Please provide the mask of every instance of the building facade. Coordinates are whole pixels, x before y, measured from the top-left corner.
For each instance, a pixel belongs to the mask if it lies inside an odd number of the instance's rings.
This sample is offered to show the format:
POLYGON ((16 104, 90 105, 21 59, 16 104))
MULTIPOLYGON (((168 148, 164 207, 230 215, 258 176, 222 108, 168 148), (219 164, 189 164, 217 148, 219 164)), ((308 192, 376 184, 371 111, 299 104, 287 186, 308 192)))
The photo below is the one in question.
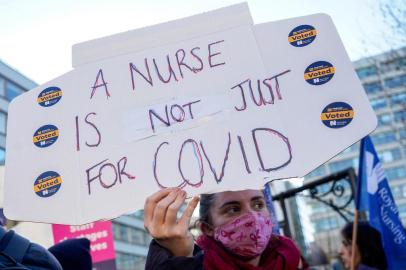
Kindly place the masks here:
POLYGON ((5 151, 6 143, 5 141, 6 135, 7 115, 9 102, 17 96, 37 86, 37 84, 28 78, 23 75, 19 72, 0 60, 0 165, 4 165, 5 157, 5 151))
POLYGON ((145 267, 145 262, 149 244, 151 240, 150 235, 144 230, 143 211, 139 211, 133 214, 122 216, 114 220, 113 221, 113 228, 114 242, 116 253, 116 264, 117 270, 143 270, 145 267))
MULTIPOLYGON (((395 200, 398 207, 400 216, 404 225, 406 225, 406 47, 400 49, 354 62, 354 67, 370 100, 371 105, 377 114, 378 122, 378 127, 371 135, 374 144, 384 168, 395 200)), ((344 219, 327 206, 317 201, 309 200, 308 202, 312 210, 310 217, 315 229, 315 241, 331 256, 336 255, 340 247, 339 232, 345 223, 344 219)), ((306 182, 314 180, 350 167, 358 169, 359 155, 359 143, 356 143, 328 162, 318 168, 305 177, 306 182)), ((345 194, 341 199, 345 200, 349 194, 345 194)))
MULTIPOLYGON (((287 215, 290 220, 289 224, 291 236, 295 241, 301 251, 303 256, 308 257, 309 255, 309 249, 310 245, 314 240, 313 238, 314 230, 311 225, 309 218, 309 208, 305 202, 305 198, 298 196, 294 196, 286 200, 286 206, 285 204, 287 215)), ((296 181, 294 180, 288 182, 284 182, 285 188, 283 191, 289 190, 295 188, 296 186, 292 184, 296 181)))

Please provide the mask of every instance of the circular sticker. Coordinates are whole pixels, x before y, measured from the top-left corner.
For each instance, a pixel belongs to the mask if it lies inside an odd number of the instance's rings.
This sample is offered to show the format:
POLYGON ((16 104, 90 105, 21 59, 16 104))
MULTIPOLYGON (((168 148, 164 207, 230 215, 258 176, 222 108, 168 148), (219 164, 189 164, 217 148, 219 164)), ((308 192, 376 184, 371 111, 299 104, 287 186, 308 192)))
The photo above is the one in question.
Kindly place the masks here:
POLYGON ((44 89, 38 96, 37 101, 40 106, 44 107, 48 107, 52 106, 58 102, 62 97, 62 90, 58 87, 54 86, 44 89))
POLYGON ((321 119, 324 125, 325 125, 330 128, 341 128, 346 126, 351 122, 354 117, 354 112, 352 107, 348 104, 344 102, 334 102, 325 107, 321 115, 321 119))
POLYGON ((61 186, 62 180, 60 176, 57 172, 52 171, 48 171, 43 173, 35 180, 34 185, 34 191, 38 196, 43 197, 49 197, 53 195, 59 190, 61 186))
POLYGON ((313 85, 321 85, 326 83, 331 80, 331 79, 334 75, 335 71, 335 69, 331 63, 324 61, 317 61, 307 67, 304 73, 304 79, 309 83, 313 85))
POLYGON ((37 146, 41 148, 47 147, 55 143, 59 136, 59 131, 57 127, 53 125, 45 125, 41 127, 34 133, 33 138, 33 143, 37 146))
POLYGON ((297 47, 303 47, 308 45, 314 41, 317 35, 317 31, 313 26, 309 25, 301 25, 296 27, 289 33, 288 40, 291 45, 297 47))

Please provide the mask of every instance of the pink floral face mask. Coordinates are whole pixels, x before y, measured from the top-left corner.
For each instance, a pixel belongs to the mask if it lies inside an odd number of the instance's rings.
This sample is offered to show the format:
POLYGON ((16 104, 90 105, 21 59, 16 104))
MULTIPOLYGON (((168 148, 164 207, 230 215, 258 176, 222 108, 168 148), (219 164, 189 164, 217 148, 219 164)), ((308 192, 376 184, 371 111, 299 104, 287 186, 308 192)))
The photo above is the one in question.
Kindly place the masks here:
POLYGON ((272 233, 272 224, 271 219, 258 212, 259 213, 247 213, 219 227, 214 230, 214 239, 219 242, 231 252, 236 255, 248 258, 252 258, 261 254, 267 246, 272 233))

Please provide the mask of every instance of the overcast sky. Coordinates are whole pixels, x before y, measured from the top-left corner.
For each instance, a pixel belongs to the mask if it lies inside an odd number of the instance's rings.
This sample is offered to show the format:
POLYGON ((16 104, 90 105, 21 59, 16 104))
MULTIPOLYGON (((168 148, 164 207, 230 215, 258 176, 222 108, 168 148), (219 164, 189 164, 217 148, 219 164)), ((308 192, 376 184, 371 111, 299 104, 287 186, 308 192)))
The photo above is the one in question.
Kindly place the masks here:
MULTIPOLYGON (((41 84, 63 74, 71 69, 71 48, 73 44, 96 38, 180 18, 241 2, 232 0, 206 0, 202 1, 182 0, 112 0, 108 1, 94 0, 0 0, 0 59, 36 82, 41 84)), ((255 23, 271 21, 323 12, 329 14, 333 19, 351 59, 355 60, 368 55, 379 53, 390 48, 388 44, 381 37, 381 31, 387 31, 378 10, 378 0, 343 0, 337 1, 315 0, 253 0, 248 2, 255 23)))

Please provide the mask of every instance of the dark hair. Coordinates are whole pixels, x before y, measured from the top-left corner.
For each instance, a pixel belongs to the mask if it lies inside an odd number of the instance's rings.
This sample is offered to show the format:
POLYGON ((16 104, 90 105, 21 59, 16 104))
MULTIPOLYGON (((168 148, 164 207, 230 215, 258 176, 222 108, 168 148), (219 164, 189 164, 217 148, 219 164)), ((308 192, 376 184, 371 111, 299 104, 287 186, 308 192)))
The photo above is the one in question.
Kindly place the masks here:
MULTIPOLYGON (((210 214, 210 209, 215 199, 216 195, 216 193, 212 193, 214 194, 202 194, 201 193, 200 198, 199 219, 198 220, 199 223, 203 223, 207 225, 212 225, 212 220, 210 214)), ((272 210, 268 209, 270 213, 272 212, 270 211, 272 210)), ((264 197, 266 196, 264 192, 264 197)))
POLYGON ((71 239, 65 240, 61 242, 50 247, 49 250, 58 260, 62 266, 63 270, 92 270, 92 260, 90 250, 90 240, 86 238, 79 238, 77 239, 71 239))
POLYGON ((211 194, 201 194, 200 197, 199 219, 198 221, 205 224, 212 225, 212 221, 210 215, 210 208, 212 205, 215 199, 215 193, 211 194))
MULTIPOLYGON (((380 233, 366 222, 362 221, 358 222, 358 227, 357 238, 356 243, 360 252, 361 264, 371 267, 374 267, 380 270, 384 270, 387 269, 387 264, 383 246, 382 246, 380 233)), ((352 239, 353 222, 349 222, 344 227, 341 232, 342 237, 347 241, 345 242, 351 243, 352 239)))

